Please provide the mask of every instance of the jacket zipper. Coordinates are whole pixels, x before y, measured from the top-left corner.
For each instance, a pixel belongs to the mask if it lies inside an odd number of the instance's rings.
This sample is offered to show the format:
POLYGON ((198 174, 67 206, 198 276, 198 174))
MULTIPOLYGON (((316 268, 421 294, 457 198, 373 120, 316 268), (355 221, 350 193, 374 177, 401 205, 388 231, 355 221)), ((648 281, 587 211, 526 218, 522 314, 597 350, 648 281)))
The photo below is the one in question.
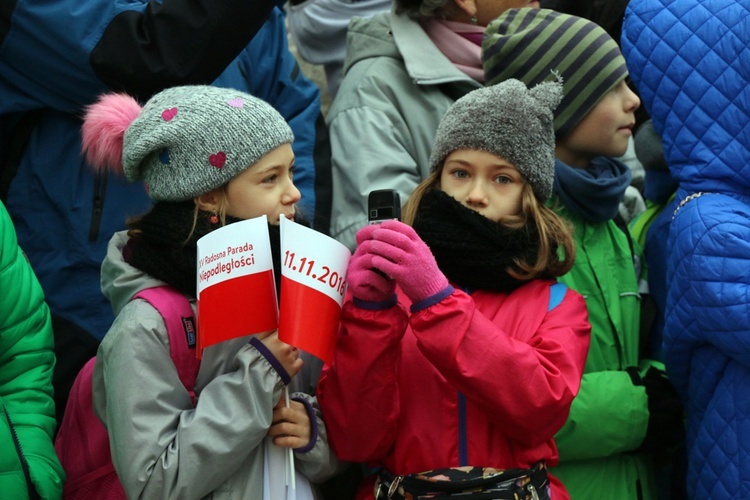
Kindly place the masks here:
POLYGON ((31 480, 28 463, 26 458, 22 451, 15 427, 5 406, 3 408, 11 433, 13 440, 22 468, 26 483, 28 493, 30 499, 35 500, 39 498, 31 480))
POLYGON ((468 466, 468 449, 467 426, 467 404, 465 395, 458 391, 458 414, 459 422, 458 433, 459 431, 458 441, 459 466, 468 466))
POLYGON ((102 216, 104 203, 108 181, 108 171, 106 170, 95 172, 94 179, 93 200, 91 222, 89 234, 89 242, 95 242, 98 238, 102 216))

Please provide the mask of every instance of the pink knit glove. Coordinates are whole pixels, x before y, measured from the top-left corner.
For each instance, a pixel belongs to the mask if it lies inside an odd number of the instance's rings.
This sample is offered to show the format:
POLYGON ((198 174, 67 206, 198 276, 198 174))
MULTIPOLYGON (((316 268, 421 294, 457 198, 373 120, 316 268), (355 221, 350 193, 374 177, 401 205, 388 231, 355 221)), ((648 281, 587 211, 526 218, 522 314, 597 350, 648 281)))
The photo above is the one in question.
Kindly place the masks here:
POLYGON ((349 262, 347 276, 349 288, 356 299, 369 302, 384 302, 392 298, 395 291, 396 283, 375 270, 372 263, 372 254, 368 251, 372 244, 371 235, 376 225, 368 225, 359 230, 356 236, 357 246, 355 252, 349 262))
POLYGON ((393 278, 413 303, 417 303, 447 289, 449 284, 447 279, 438 267, 436 261, 429 248, 411 227, 399 221, 387 221, 376 226, 371 233, 371 242, 367 249, 372 254, 371 265, 393 278))

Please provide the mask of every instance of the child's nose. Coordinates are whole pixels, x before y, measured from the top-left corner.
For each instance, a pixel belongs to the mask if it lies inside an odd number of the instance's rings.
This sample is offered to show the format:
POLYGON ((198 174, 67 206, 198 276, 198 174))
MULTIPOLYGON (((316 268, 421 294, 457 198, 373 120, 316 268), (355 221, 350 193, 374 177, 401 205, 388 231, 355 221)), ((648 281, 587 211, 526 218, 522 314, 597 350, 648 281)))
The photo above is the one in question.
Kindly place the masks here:
POLYGON ((289 180, 289 186, 286 188, 282 197, 282 202, 285 204, 294 204, 298 202, 301 198, 301 194, 298 188, 289 180))
POLYGON ((488 198, 485 189, 480 182, 473 183, 469 192, 467 196, 467 203, 471 205, 478 205, 485 206, 488 202, 488 198))
POLYGON ((627 111, 633 112, 639 108, 641 104, 641 101, 638 95, 628 88, 627 91, 626 101, 627 111))

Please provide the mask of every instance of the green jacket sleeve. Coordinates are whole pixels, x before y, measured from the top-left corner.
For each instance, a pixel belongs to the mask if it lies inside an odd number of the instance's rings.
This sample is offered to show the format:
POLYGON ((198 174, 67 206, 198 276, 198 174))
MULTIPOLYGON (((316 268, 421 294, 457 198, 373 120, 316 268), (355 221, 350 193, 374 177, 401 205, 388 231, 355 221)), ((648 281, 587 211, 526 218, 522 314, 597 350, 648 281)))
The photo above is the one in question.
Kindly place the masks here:
MULTIPOLYGON (((28 262, 18 246, 14 229, 4 206, 0 204, 0 292, 0 408, 9 432, 1 435, 11 441, 0 443, 0 461, 3 465, 0 475, 10 472, 4 467, 12 467, 12 474, 23 473, 13 438, 14 433, 28 467, 32 482, 38 494, 43 498, 61 498, 64 475, 53 446, 53 437, 55 429, 55 415, 51 377, 55 362, 53 337, 49 310, 45 302, 42 290, 28 262)), ((1 495, 15 498, 11 492, 5 491, 1 495)))
POLYGON ((568 420, 555 437, 561 462, 609 456, 638 448, 645 436, 648 423, 647 398, 644 386, 634 386, 630 377, 626 371, 602 371, 584 374, 579 392, 572 404, 568 420))

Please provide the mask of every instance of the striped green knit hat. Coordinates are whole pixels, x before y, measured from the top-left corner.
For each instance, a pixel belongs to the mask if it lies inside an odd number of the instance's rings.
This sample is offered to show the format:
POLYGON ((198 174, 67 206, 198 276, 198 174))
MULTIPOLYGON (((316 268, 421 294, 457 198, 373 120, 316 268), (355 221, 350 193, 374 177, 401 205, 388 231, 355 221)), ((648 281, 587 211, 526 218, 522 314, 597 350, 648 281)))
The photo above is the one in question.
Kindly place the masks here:
POLYGON ((586 116, 605 95, 628 76, 626 64, 618 45, 603 28, 591 21, 578 17, 546 9, 521 8, 507 10, 487 26, 482 46, 482 56, 486 85, 492 85, 511 78, 519 79, 530 86, 546 81, 554 81, 556 74, 562 77, 564 86, 564 96, 561 103, 555 110, 555 134, 558 139, 564 137, 586 116))

